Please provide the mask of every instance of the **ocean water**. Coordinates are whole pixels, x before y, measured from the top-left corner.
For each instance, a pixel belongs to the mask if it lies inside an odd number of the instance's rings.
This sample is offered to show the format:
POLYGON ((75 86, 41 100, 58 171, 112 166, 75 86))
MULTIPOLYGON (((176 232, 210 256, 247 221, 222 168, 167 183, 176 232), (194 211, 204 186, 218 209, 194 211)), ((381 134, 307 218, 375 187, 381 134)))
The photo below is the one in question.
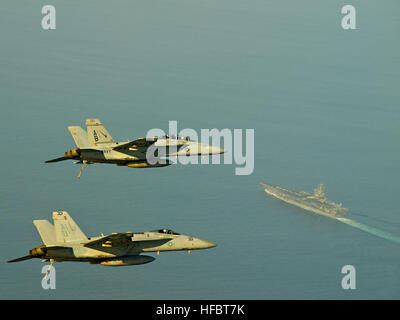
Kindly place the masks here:
POLYGON ((400 237, 399 189, 400 137, 400 45, 398 39, 400 24, 398 1, 370 2, 353 0, 357 15, 357 30, 342 30, 341 25, 343 1, 237 1, 129 0, 47 1, 56 7, 57 30, 45 31, 41 29, 41 2, 5 0, 0 11, 0 139, 1 143, 0 234, 2 244, 0 270, 0 297, 4 299, 373 299, 400 299, 400 249, 399 244, 327 218, 313 214, 271 198, 262 191, 259 181, 310 192, 319 183, 324 183, 328 198, 350 209, 347 218, 400 237), (87 166, 80 180, 75 177, 81 168, 70 161, 48 164, 43 161, 60 156, 75 145, 66 126, 83 125, 87 117, 99 117, 116 141, 141 137, 151 128, 168 129, 168 121, 177 120, 179 128, 255 129, 255 171, 249 176, 235 176, 235 164, 205 165, 178 165, 148 170, 102 165, 87 166), (150 264, 120 268, 69 262, 56 263, 56 290, 42 290, 42 263, 38 258, 9 265, 6 261, 26 254, 42 242, 32 223, 33 219, 50 219, 53 210, 67 210, 88 236, 130 231, 145 231, 166 227, 218 243, 216 248, 198 251, 162 253, 150 264), (343 265, 353 265, 356 270, 356 290, 344 290, 341 286, 343 265))

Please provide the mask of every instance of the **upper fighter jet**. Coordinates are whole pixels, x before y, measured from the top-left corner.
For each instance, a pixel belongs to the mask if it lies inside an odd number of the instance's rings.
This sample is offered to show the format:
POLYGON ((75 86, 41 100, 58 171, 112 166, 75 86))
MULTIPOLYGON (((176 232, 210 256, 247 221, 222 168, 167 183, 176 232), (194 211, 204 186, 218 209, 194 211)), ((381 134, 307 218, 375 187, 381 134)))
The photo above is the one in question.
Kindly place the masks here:
POLYGON ((37 229, 43 241, 43 244, 29 251, 29 255, 9 261, 7 262, 17 262, 33 258, 39 258, 45 261, 50 260, 51 264, 48 273, 53 262, 72 261, 88 262, 92 264, 100 264, 106 266, 122 266, 143 264, 151 262, 156 259, 152 256, 140 255, 143 252, 151 252, 170 251, 189 250, 205 249, 215 247, 214 243, 190 236, 180 234, 168 229, 161 229, 156 231, 146 232, 139 232, 113 233, 107 236, 87 238, 67 212, 63 211, 57 211, 52 214, 54 225, 47 220, 34 220, 33 222, 37 229))
POLYGON ((164 167, 173 163, 160 157, 179 156, 205 155, 220 154, 225 152, 223 149, 202 143, 198 143, 187 138, 166 136, 162 137, 146 138, 140 138, 133 141, 128 141, 120 143, 116 142, 102 124, 99 119, 86 119, 87 131, 78 126, 69 126, 68 129, 72 135, 77 147, 66 152, 63 157, 58 158, 46 161, 46 163, 56 162, 71 159, 77 160, 77 163, 81 163, 82 167, 78 175, 80 177, 86 164, 105 163, 111 163, 120 166, 126 166, 135 168, 164 167))

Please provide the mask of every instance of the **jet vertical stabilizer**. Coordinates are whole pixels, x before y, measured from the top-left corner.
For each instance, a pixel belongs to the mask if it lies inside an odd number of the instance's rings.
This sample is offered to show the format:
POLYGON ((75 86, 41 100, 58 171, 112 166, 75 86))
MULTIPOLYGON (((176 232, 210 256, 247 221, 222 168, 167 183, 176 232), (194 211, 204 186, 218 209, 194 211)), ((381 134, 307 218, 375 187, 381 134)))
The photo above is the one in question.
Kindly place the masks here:
POLYGON ((57 211, 52 214, 54 222, 56 241, 61 243, 70 242, 78 242, 87 241, 88 239, 78 226, 66 211, 57 211))
POLYGON ((38 231, 40 236, 42 239, 44 245, 48 246, 50 245, 54 245, 56 242, 55 228, 54 227, 48 220, 34 220, 33 222, 38 231))
POLYGON ((101 145, 114 144, 115 142, 111 135, 109 133, 104 127, 99 119, 86 119, 87 133, 88 141, 90 145, 94 145, 96 146, 101 145))
POLYGON ((80 127, 78 126, 69 126, 68 129, 70 132, 78 148, 87 148, 89 145, 88 140, 88 136, 86 131, 80 127))

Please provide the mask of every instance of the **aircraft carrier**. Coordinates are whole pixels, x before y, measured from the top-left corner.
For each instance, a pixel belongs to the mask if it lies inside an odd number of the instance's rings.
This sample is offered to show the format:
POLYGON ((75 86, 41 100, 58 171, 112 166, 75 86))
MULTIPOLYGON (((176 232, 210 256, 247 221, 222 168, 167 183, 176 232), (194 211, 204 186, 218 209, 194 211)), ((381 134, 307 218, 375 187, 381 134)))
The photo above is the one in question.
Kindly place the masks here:
POLYGON ((331 217, 341 217, 349 210, 342 207, 342 203, 336 203, 327 199, 325 194, 323 190, 323 185, 319 184, 317 188, 315 189, 313 194, 308 193, 304 191, 297 192, 285 189, 281 187, 263 183, 260 184, 265 188, 265 192, 279 199, 288 203, 302 208, 309 211, 323 215, 331 217))

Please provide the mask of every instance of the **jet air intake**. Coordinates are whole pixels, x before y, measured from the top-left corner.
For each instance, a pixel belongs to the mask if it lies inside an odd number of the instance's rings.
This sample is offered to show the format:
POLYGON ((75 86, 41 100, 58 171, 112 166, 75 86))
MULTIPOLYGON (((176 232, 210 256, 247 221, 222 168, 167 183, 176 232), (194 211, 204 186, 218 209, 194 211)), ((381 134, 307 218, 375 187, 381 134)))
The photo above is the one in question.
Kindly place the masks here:
POLYGON ((155 260, 156 259, 150 256, 140 255, 136 255, 134 256, 129 256, 111 259, 101 261, 100 264, 106 266, 121 266, 134 265, 145 264, 151 262, 155 260))

